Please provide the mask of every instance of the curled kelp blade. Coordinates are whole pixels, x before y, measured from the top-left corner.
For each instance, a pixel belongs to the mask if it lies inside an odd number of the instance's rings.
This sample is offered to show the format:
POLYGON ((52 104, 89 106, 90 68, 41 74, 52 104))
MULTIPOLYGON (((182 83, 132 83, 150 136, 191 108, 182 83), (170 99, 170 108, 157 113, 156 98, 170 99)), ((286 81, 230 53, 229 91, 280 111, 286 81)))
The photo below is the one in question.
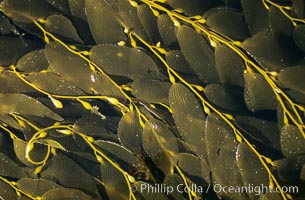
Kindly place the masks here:
POLYGON ((114 167, 114 166, 107 162, 103 162, 100 166, 100 171, 104 188, 105 188, 107 195, 109 199, 118 200, 128 200, 129 198, 130 192, 125 178, 123 174, 114 167))
POLYGON ((56 152, 58 153, 49 160, 52 164, 45 168, 41 173, 41 177, 45 179, 52 180, 56 180, 58 184, 65 187, 69 187, 79 189, 84 192, 97 197, 99 196, 98 193, 97 189, 96 184, 92 176, 85 171, 82 167, 70 158, 67 156, 59 152, 56 152))
POLYGON ((304 38, 305 34, 305 25, 301 24, 297 26, 296 26, 293 31, 293 37, 295 42, 299 49, 303 51, 304 53, 305 51, 305 42, 304 38))
POLYGON ((156 43, 161 41, 161 38, 158 29, 157 23, 157 19, 151 10, 147 5, 143 4, 137 7, 137 11, 138 17, 148 36, 151 42, 156 43))
POLYGON ((2 153, 0 153, 0 175, 4 177, 17 178, 23 178, 27 176, 26 172, 16 163, 10 158, 4 154, 2 153))
POLYGON ((19 58, 20 58, 25 54, 35 49, 40 48, 41 48, 41 45, 37 42, 32 40, 26 39, 24 39, 20 37, 16 37, 0 36, 0 65, 9 65, 16 64, 19 58))
POLYGON ((177 140, 175 136, 167 126, 160 121, 152 119, 145 123, 142 134, 142 138, 143 146, 145 150, 158 168, 162 170, 165 175, 173 172, 174 167, 176 164, 176 155, 178 152, 178 147, 177 140))
POLYGON ((305 141, 302 136, 299 130, 296 126, 288 124, 284 126, 283 126, 281 130, 281 134, 280 139, 282 153, 286 156, 291 156, 301 154, 305 154, 305 141))
POLYGON ((225 84, 232 85, 237 85, 243 87, 244 87, 244 81, 243 74, 245 69, 245 65, 243 60, 233 51, 227 47, 223 45, 218 45, 215 49, 215 58, 216 66, 220 79, 221 82, 225 84))
POLYGON ((98 73, 91 70, 88 63, 78 56, 70 52, 62 46, 54 42, 52 42, 46 45, 46 55, 48 60, 50 64, 48 71, 57 73, 65 79, 86 92, 92 94, 94 90, 102 95, 109 95, 122 98, 122 96, 118 89, 104 76, 98 73))
POLYGON ((173 116, 177 128, 181 135, 182 139, 186 141, 199 156, 205 155, 205 150, 204 152, 205 146, 204 138, 205 130, 204 126, 205 124, 205 116, 203 111, 202 106, 192 92, 183 85, 179 83, 172 84, 169 94, 169 99, 170 107, 172 108, 173 116))
POLYGON ((55 120, 60 121, 64 119, 62 117, 45 106, 37 100, 29 96, 22 94, 0 94, 0 113, 2 114, 6 114, 17 113, 21 115, 31 115, 44 117, 48 117, 55 120))
POLYGON ((142 128, 139 122, 139 116, 137 112, 135 111, 131 111, 123 115, 123 116, 118 126, 118 136, 120 141, 125 147, 134 152, 138 154, 142 154, 142 140, 141 138, 142 128))
POLYGON ((285 85, 287 87, 293 90, 295 90, 304 94, 305 94, 304 78, 305 76, 305 67, 303 66, 293 66, 295 67, 290 67, 286 68, 279 73, 278 76, 279 81, 285 85))
MULTIPOLYGON (((242 178, 245 187, 251 185, 255 186, 265 186, 269 188, 270 184, 269 175, 266 170, 263 166, 257 155, 255 155, 253 151, 244 143, 240 143, 242 144, 239 144, 237 150, 236 157, 238 168, 242 178), (255 174, 255 176, 252 175, 255 174)), ((250 192, 247 192, 247 196, 248 195, 253 198, 254 194, 250 192)))
POLYGON ((264 70, 273 71, 279 71, 283 69, 287 66, 297 65, 298 60, 300 60, 302 56, 300 54, 299 50, 295 48, 295 45, 290 39, 284 38, 279 39, 272 34, 269 30, 265 30, 267 31, 262 31, 245 40, 241 45, 261 66, 264 70))
POLYGON ((207 25, 212 29, 231 38, 233 38, 239 40, 243 40, 249 37, 250 34, 246 23, 245 18, 243 13, 236 9, 231 9, 223 7, 218 7, 208 11, 205 15, 207 25), (206 16, 207 14, 208 12, 208 16, 206 16))
POLYGON ((172 8, 177 9, 182 12, 190 16, 199 15, 203 14, 203 12, 220 2, 221 1, 215 0, 216 1, 200 0, 190 0, 186 2, 182 0, 168 0, 167 2, 172 8))
POLYGON ((170 46, 178 43, 176 34, 176 30, 175 26, 173 22, 168 15, 164 14, 162 14, 158 16, 157 23, 159 31, 160 34, 162 39, 165 46, 170 46))
POLYGON ((59 36, 78 43, 83 43, 72 23, 69 19, 61 15, 52 15, 47 18, 45 22, 45 29, 51 33, 52 33, 59 36))
POLYGON ((234 95, 234 91, 235 90, 224 87, 222 84, 209 84, 204 88, 204 92, 209 101, 218 107, 228 112, 243 112, 244 110, 242 103, 237 103, 242 99, 238 99, 238 95, 234 95))
POLYGON ((216 71, 214 54, 208 43, 204 40, 202 36, 198 34, 195 30, 189 27, 185 26, 181 26, 177 31, 177 36, 179 43, 181 49, 185 58, 201 81, 204 83, 208 83, 219 82, 219 77, 217 71, 216 71))
POLYGON ((274 92, 271 87, 264 78, 260 74, 254 73, 246 73, 244 74, 245 82, 244 99, 247 107, 251 112, 262 110, 275 110, 277 107, 277 103, 276 98, 274 92))
POLYGON ((74 132, 79 132, 88 136, 91 136, 99 139, 113 141, 118 141, 117 135, 114 133, 109 129, 109 124, 111 120, 113 124, 114 122, 115 124, 115 119, 111 118, 107 120, 98 115, 92 114, 91 115, 87 115, 77 120, 73 127, 74 132))
POLYGON ((36 86, 41 89, 50 93, 50 94, 76 96, 83 95, 85 95, 85 92, 75 86, 68 81, 64 79, 60 76, 55 73, 43 71, 45 72, 30 73, 26 78, 28 80, 36 86))
POLYGON ((26 0, 22 1, 14 0, 5 0, 1 2, 0 6, 1 10, 3 10, 5 14, 13 19, 18 22, 32 22, 36 20, 41 18, 45 18, 50 15, 55 13, 56 9, 46 2, 45 1, 35 0, 26 0))
POLYGON ((143 50, 117 45, 106 44, 102 45, 98 45, 92 48, 90 52, 90 59, 97 64, 103 68, 108 74, 120 76, 125 76, 131 79, 133 79, 138 76, 143 76, 149 73, 157 73, 158 69, 156 64, 143 50))
POLYGON ((272 33, 277 37, 289 37, 289 39, 292 35, 292 34, 294 27, 290 19, 281 12, 277 7, 273 6, 271 6, 268 13, 269 13, 269 21, 272 33))
POLYGON ((91 32, 95 41, 97 44, 110 43, 116 43, 122 40, 125 40, 126 37, 123 31, 124 31, 124 27, 120 24, 118 17, 113 9, 107 2, 108 1, 89 0, 85 1, 85 5, 87 18, 91 32))
POLYGON ((142 178, 146 179, 150 177, 150 173, 149 170, 145 164, 144 161, 134 155, 131 151, 120 145, 119 144, 107 141, 96 140, 94 143, 98 148, 114 162, 118 164, 122 169, 130 174, 134 175, 136 177, 142 178))
POLYGON ((268 19, 268 11, 264 6, 263 2, 261 1, 243 0, 241 1, 243 10, 250 33, 253 35, 256 33, 266 29, 266 27, 267 29, 269 24, 268 19))
POLYGON ((80 190, 71 188, 56 188, 47 192, 42 195, 42 200, 56 200, 59 196, 61 199, 70 200, 88 200, 92 199, 89 195, 80 190))
POLYGON ((237 123, 242 129, 246 130, 247 134, 248 134, 253 138, 258 141, 259 141, 265 145, 263 146, 268 146, 277 150, 280 150, 280 131, 277 123, 253 117, 247 116, 236 116, 235 119, 237 123))
MULTIPOLYGON (((236 142, 234 134, 231 128, 219 117, 215 113, 211 113, 207 118, 206 123, 206 134, 205 139, 206 145, 206 149, 208 161, 212 174, 213 184, 228 185, 243 185, 243 182, 240 176, 240 172, 237 170, 238 168, 235 157, 236 155, 238 143, 236 142), (226 174, 231 174, 228 178, 226 174)), ((245 198, 245 194, 239 193, 233 193, 229 194, 227 193, 221 192, 216 195, 223 197, 240 199, 245 198)))
POLYGON ((47 69, 49 64, 46 58, 44 49, 39 49, 30 52, 26 54, 18 60, 16 67, 20 70, 26 72, 38 72, 47 69))
POLYGON ((179 153, 177 157, 177 164, 179 167, 190 180, 197 185, 204 186, 208 183, 210 183, 210 169, 208 165, 205 160, 203 160, 196 156, 189 153, 179 153))
MULTIPOLYGON (((18 160, 23 164, 26 166, 30 167, 34 167, 35 165, 29 161, 26 157, 26 154, 27 142, 20 140, 13 140, 13 143, 14 151, 18 160)), ((44 159, 47 152, 47 151, 46 147, 38 144, 36 144, 34 148, 29 154, 30 158, 35 162, 35 161, 38 162, 44 159)))
POLYGON ((61 188, 61 186, 50 180, 42 179, 25 178, 21 178, 16 182, 16 186, 21 190, 31 195, 32 196, 41 196, 45 193, 53 189, 57 188, 61 188))
POLYGON ((161 81, 160 80, 156 80, 148 76, 144 77, 143 77, 135 79, 133 83, 131 85, 131 91, 134 96, 139 99, 146 102, 153 103, 161 103, 168 104, 168 96, 171 85, 170 83, 161 81))

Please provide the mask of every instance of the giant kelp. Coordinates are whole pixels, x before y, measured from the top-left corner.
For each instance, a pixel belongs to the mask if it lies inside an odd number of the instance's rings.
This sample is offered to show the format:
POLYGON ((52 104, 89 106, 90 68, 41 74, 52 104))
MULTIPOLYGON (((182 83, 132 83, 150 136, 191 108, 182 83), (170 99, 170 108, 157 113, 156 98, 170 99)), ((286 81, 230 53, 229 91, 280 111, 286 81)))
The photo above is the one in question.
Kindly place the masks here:
POLYGON ((304 1, 238 0, 193 0, 189 1, 173 0, 2 0, 0 4, 0 148, 0 197, 6 199, 212 199, 304 199, 305 170, 304 79, 304 1), (268 191, 216 192, 213 188, 218 185, 238 187, 268 187, 268 191), (186 187, 183 192, 159 189, 163 186, 186 187), (295 190, 286 191, 289 187, 295 190))

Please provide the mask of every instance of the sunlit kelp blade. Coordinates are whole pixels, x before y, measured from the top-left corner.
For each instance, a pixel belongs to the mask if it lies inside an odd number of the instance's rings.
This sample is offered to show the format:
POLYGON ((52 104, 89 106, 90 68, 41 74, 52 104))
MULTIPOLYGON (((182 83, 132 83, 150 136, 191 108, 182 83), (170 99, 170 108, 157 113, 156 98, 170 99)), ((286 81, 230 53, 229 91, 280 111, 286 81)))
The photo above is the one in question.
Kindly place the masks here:
POLYGON ((305 152, 305 141, 300 133, 300 132, 296 126, 290 125, 285 125, 281 130, 281 145, 282 153, 286 156, 290 156, 300 154, 304 154, 305 152))
POLYGON ((51 158, 52 164, 42 171, 41 176, 42 178, 50 180, 56 180, 56 182, 65 187, 71 187, 79 189, 94 196, 98 196, 98 192, 95 183, 94 179, 81 167, 74 161, 68 157, 58 152, 57 153, 57 154, 51 158))
POLYGON ((261 66, 264 70, 273 71, 279 71, 287 66, 296 65, 301 56, 299 52, 295 47, 295 45, 290 39, 284 38, 279 39, 274 36, 269 30, 265 30, 260 32, 245 40, 241 45, 261 66))
POLYGON ((220 81, 217 73, 215 65, 214 54, 207 42, 193 29, 186 26, 181 26, 177 32, 177 37, 182 51, 191 68, 192 68, 199 78, 203 83, 211 83, 220 81))
MULTIPOLYGON (((209 164, 212 174, 212 179, 214 184, 227 185, 243 185, 240 175, 239 171, 237 169, 237 164, 235 159, 237 148, 238 143, 235 141, 235 137, 230 127, 226 124, 214 113, 213 113, 208 116, 206 123, 206 138, 205 136, 207 156, 209 164), (226 176, 230 173, 230 177, 226 176)), ((224 197, 240 199, 244 199, 244 194, 240 193, 234 193, 228 194, 221 192, 217 195, 224 197)))
POLYGON ((170 107, 172 108, 173 116, 176 126, 182 137, 182 139, 186 141, 193 149, 199 156, 205 155, 204 147, 205 145, 204 138, 204 134, 205 116, 203 111, 202 106, 191 91, 189 91, 186 87, 179 83, 177 83, 172 85, 169 95, 169 99, 170 107))
POLYGON ((190 16, 203 14, 203 12, 215 5, 217 5, 218 0, 213 1, 201 0, 189 0, 186 2, 183 0, 167 0, 168 4, 175 9, 182 10, 180 11, 190 16))
MULTIPOLYGON (((236 157, 238 166, 244 185, 247 186, 251 185, 256 186, 264 186, 269 188, 270 180, 269 181, 269 176, 266 170, 259 159, 248 146, 244 143, 240 144, 239 145, 237 151, 236 157)), ((256 195, 248 191, 247 195, 251 196, 256 195)))
POLYGON ((23 169, 7 156, 5 154, 1 153, 0 154, 0 175, 5 177, 16 178, 23 178, 27 176, 27 175, 23 169))
POLYGON ((251 34, 253 35, 258 32, 259 32, 267 28, 269 24, 268 21, 268 12, 264 6, 262 1, 243 0, 241 1, 243 10, 249 29, 251 34))
POLYGON ((61 199, 70 200, 88 200, 92 199, 90 196, 80 190, 69 188, 56 188, 49 191, 44 194, 43 193, 42 199, 45 200, 56 200, 60 197, 61 199))
POLYGON ((91 32, 95 41, 97 44, 110 43, 116 43, 120 41, 125 39, 125 36, 123 30, 125 29, 120 25, 118 17, 115 14, 113 9, 108 5, 106 1, 90 0, 86 1, 85 0, 86 12, 86 13, 91 32))
POLYGON ((39 116, 44 117, 48 117, 59 121, 63 120, 63 118, 42 104, 37 100, 29 96, 28 96, 21 94, 0 94, 0 113, 3 114, 17 113, 21 114, 39 116))
POLYGON ((206 86, 204 90, 206 96, 210 102, 214 104, 218 107, 227 111, 232 112, 241 112, 244 110, 241 104, 235 103, 239 101, 237 97, 237 96, 232 95, 234 94, 234 91, 232 91, 228 88, 225 88, 223 85, 219 84, 210 84, 206 86))
POLYGON ((133 95, 137 97, 137 98, 146 102, 155 103, 161 103, 168 104, 168 95, 171 84, 166 82, 158 81, 160 80, 155 80, 150 77, 140 77, 142 78, 135 79, 135 80, 131 85, 132 90, 131 91, 133 95))
POLYGON ((210 170, 208 165, 205 160, 200 159, 200 158, 188 153, 179 153, 177 157, 177 164, 187 177, 189 177, 192 182, 203 187, 206 183, 210 183, 210 170))
POLYGON ((305 94, 305 86, 304 82, 305 72, 305 66, 297 66, 293 67, 289 67, 280 72, 278 76, 279 81, 285 85, 287 87, 293 90, 295 90, 305 94))
POLYGON ((46 58, 44 49, 38 49, 40 50, 35 50, 30 52, 26 54, 18 60, 16 67, 20 70, 26 72, 38 72, 47 69, 49 64, 46 58))
POLYGON ((169 46, 170 46, 177 43, 177 38, 175 33, 176 29, 173 22, 170 18, 170 17, 164 14, 160 14, 162 15, 159 15, 157 21, 159 32, 163 41, 164 45, 169 46))
POLYGON ((53 16, 49 16, 46 20, 45 25, 46 30, 52 33, 57 35, 68 39, 69 40, 74 41, 79 43, 83 43, 72 23, 69 19, 61 15, 51 15, 53 16))
POLYGON ((148 6, 144 4, 141 5, 137 7, 137 11, 138 17, 148 36, 151 42, 152 41, 154 43, 160 42, 161 38, 159 33, 157 23, 157 19, 152 12, 148 6))
POLYGON ((44 179, 23 178, 22 178, 18 180, 16 184, 18 188, 27 193, 33 196, 41 196, 48 191, 57 188, 61 188, 61 186, 52 181, 44 179))
POLYGON ((56 9, 46 2, 45 1, 35 0, 25 0, 21 1, 17 0, 3 0, 5 1, 1 2, 0 7, 4 12, 5 14, 13 19, 18 22, 32 22, 37 19, 44 18, 56 12, 56 9))
POLYGON ((26 77, 29 81, 39 88, 52 94, 61 95, 72 95, 76 96, 81 95, 86 95, 83 91, 67 81, 60 76, 56 74, 49 72, 39 72, 35 73, 32 73, 26 77))
POLYGON ((120 121, 118 128, 118 133, 120 142, 127 148, 132 151, 136 153, 141 154, 142 150, 142 145, 141 141, 142 141, 141 137, 142 129, 140 125, 138 115, 136 111, 130 111, 124 115, 120 121))
POLYGON ((248 116, 236 116, 235 119, 238 125, 248 133, 246 134, 250 134, 250 137, 253 138, 258 141, 262 142, 264 145, 280 150, 280 131, 277 123, 248 116))
MULTIPOLYGON (((113 141, 118 141, 117 135, 115 134, 110 130, 109 129, 107 122, 107 121, 100 116, 99 115, 91 114, 92 115, 87 115, 77 120, 73 127, 73 130, 87 135, 96 137, 99 139, 101 139, 113 141)), ((112 118, 108 119, 114 121, 114 119, 112 118)))
POLYGON ((272 33, 276 36, 279 37, 289 37, 289 39, 292 35, 292 32, 294 28, 293 24, 292 23, 279 9, 274 6, 271 6, 269 10, 269 21, 272 33))
POLYGON ((295 42, 299 49, 303 51, 304 53, 305 51, 305 25, 301 24, 299 25, 298 26, 294 28, 293 33, 293 37, 295 42))
POLYGON ((275 110, 277 107, 277 103, 274 92, 273 92, 271 88, 266 81, 262 76, 256 73, 245 73, 244 76, 245 80, 245 84, 244 97, 247 108, 252 112, 262 110, 275 110))
POLYGON ((95 72, 91 71, 88 63, 78 56, 73 54, 63 47, 56 43, 52 43, 46 45, 46 55, 48 60, 50 64, 48 71, 57 73, 62 76, 62 77, 76 86, 82 89, 87 93, 92 94, 93 90, 98 92, 102 95, 112 95, 116 97, 122 97, 121 93, 118 90, 110 81, 100 74, 95 72))
POLYGON ((245 65, 243 60, 233 51, 227 47, 223 45, 218 45, 215 49, 215 58, 216 66, 219 76, 221 82, 225 84, 232 85, 237 85, 243 87, 244 87, 244 81, 243 74, 245 69, 245 65))
POLYGON ((143 51, 139 49, 130 48, 117 45, 106 44, 102 45, 98 45, 92 48, 90 52, 90 59, 97 64, 103 68, 108 74, 121 76, 125 76, 131 79, 133 79, 138 76, 140 77, 149 73, 157 73, 158 69, 155 62, 143 51))
POLYGON ((106 191, 108 198, 112 200, 128 200, 129 198, 129 188, 123 174, 120 172, 109 163, 108 162, 104 162, 100 164, 100 169, 103 185, 106 191))
POLYGON ((222 8, 217 7, 208 11, 208 16, 206 16, 207 20, 206 22, 208 26, 212 28, 214 30, 231 38, 239 40, 243 40, 249 37, 249 32, 243 13, 239 11, 234 9, 222 8))
POLYGON ((145 123, 143 130, 142 137, 143 146, 145 150, 154 162, 157 167, 162 170, 165 175, 172 173, 173 169, 176 164, 176 155, 178 152, 178 145, 177 140, 175 136, 168 127, 167 127, 161 122, 155 119, 151 119, 145 123))
POLYGON ((32 40, 24 39, 19 37, 13 38, 15 37, 1 36, 0 37, 0 65, 11 65, 16 63, 20 57, 21 57, 25 54, 35 49, 40 47, 40 45, 36 42, 32 40))

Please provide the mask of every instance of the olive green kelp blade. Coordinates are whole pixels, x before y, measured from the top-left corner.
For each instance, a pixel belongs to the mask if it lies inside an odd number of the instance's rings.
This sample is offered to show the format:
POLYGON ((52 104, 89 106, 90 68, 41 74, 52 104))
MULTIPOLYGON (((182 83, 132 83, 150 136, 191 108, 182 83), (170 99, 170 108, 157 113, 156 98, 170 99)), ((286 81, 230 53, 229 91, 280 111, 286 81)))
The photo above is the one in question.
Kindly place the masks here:
POLYGON ((205 155, 205 150, 204 152, 205 144, 204 138, 205 130, 205 116, 203 111, 202 106, 191 91, 189 91, 186 87, 179 83, 174 83, 170 90, 169 97, 170 107, 172 108, 173 116, 177 128, 181 135, 182 139, 186 141, 199 156, 205 155))
POLYGON ((191 68, 192 68, 199 78, 203 83, 212 83, 219 82, 219 77, 215 65, 215 61, 214 54, 207 42, 203 38, 202 36, 198 34, 195 30, 190 28, 186 26, 181 26, 177 32, 177 37, 182 51, 191 68))
POLYGON ((0 114, 6 114, 17 113, 23 115, 31 115, 45 117, 47 117, 60 121, 64 119, 56 113, 51 110, 47 107, 45 106, 37 100, 29 96, 28 96, 21 94, 0 94, 0 114))
MULTIPOLYGON (((212 174, 212 179, 214 185, 218 184, 222 186, 233 185, 244 185, 238 169, 237 163, 235 158, 237 153, 237 148, 238 144, 235 140, 234 134, 230 127, 221 120, 214 112, 208 115, 206 122, 206 134, 205 138, 206 146, 206 151, 209 164, 212 174), (227 176, 228 173, 231 176, 227 176)), ((245 199, 245 194, 241 193, 226 193, 221 191, 216 195, 218 195, 224 198, 245 199)))
POLYGON ((88 200, 92 199, 90 196, 80 190, 69 188, 56 188, 49 191, 42 195, 42 199, 45 200, 56 200, 60 196, 61 199, 70 200, 88 200))
POLYGON ((143 130, 142 137, 143 146, 145 150, 154 162, 157 167, 166 175, 172 173, 175 165, 176 165, 176 155, 178 152, 178 145, 176 137, 166 125, 159 121, 154 119, 151 119, 145 123, 143 130))
POLYGON ((305 72, 305 66, 296 66, 294 67, 290 67, 286 68, 279 73, 278 76, 279 81, 285 85, 287 87, 293 90, 295 90, 305 94, 305 86, 304 82, 305 72))
POLYGON ((108 74, 120 76, 125 76, 131 79, 140 76, 140 77, 150 73, 156 74, 158 73, 158 69, 155 62, 143 51, 139 49, 136 49, 117 45, 106 44, 102 45, 98 45, 92 48, 90 52, 90 59, 97 64, 102 67, 108 74))
POLYGON ((27 176, 27 175, 23 169, 12 160, 4 154, 0 152, 0 161, 1 159, 0 166, 0 175, 2 176, 14 178, 23 178, 27 176))
POLYGON ((107 1, 90 0, 86 0, 85 5, 86 13, 91 32, 95 41, 97 44, 110 43, 117 43, 120 41, 125 39, 124 28, 120 25, 118 17, 115 15, 114 11, 110 5, 108 5, 107 1))
POLYGON ((20 70, 26 72, 38 72, 44 70, 45 70, 48 68, 49 64, 46 58, 44 49, 39 49, 30 52, 26 54, 18 60, 16 67, 20 70))

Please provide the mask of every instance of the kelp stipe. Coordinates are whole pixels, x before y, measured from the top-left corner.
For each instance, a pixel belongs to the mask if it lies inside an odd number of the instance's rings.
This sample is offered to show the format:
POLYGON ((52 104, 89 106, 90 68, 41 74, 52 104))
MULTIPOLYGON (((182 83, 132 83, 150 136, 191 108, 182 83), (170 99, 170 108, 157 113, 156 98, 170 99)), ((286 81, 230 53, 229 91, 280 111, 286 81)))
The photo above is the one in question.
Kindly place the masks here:
POLYGON ((281 4, 268 0, 217 1, 145 0, 83 0, 73 1, 3 0, 0 5, 2 19, 1 23, 0 52, 0 97, 1 159, 0 172, 1 198, 14 199, 20 197, 28 199, 204 199, 299 199, 304 198, 304 142, 304 72, 304 36, 303 1, 294 1, 292 5, 285 3, 281 4), (270 191, 264 191, 257 195, 252 191, 234 192, 214 191, 214 185, 239 187, 252 185, 268 187, 270 191), (168 190, 167 186, 188 188, 182 192, 168 190), (298 186, 299 191, 283 191, 281 187, 294 189, 298 186))

